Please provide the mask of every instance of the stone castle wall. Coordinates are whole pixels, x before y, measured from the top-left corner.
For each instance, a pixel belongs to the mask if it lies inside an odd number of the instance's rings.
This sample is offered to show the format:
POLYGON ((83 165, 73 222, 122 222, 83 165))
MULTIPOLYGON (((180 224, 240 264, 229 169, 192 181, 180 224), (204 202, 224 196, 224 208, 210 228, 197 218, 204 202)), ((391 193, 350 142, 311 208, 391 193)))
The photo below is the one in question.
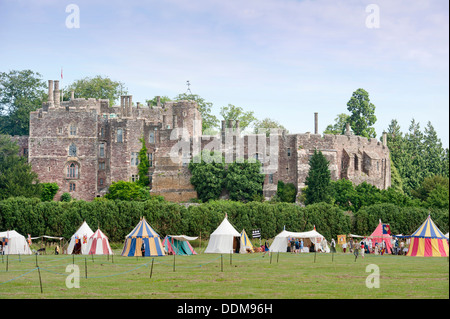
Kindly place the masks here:
MULTIPOLYGON (((159 103, 153 107, 132 102, 132 96, 123 96, 119 106, 109 106, 109 100, 77 99, 61 102, 57 93, 57 81, 49 81, 49 100, 38 110, 30 113, 30 135, 26 137, 13 137, 21 147, 21 154, 28 155, 28 159, 41 182, 57 182, 60 188, 56 198, 66 191, 74 198, 88 200, 104 195, 112 182, 122 180, 134 180, 138 177, 137 157, 142 145, 139 139, 144 138, 150 163, 151 192, 172 201, 185 201, 198 197, 190 181, 190 174, 187 165, 192 156, 203 150, 213 150, 222 152, 229 163, 239 157, 256 158, 262 162, 265 169, 264 195, 268 198, 275 194, 277 182, 293 183, 299 191, 303 188, 309 169, 309 159, 315 149, 320 150, 330 162, 329 168, 333 179, 347 178, 356 184, 366 181, 383 190, 391 185, 389 151, 384 142, 352 135, 288 134, 283 131, 268 138, 265 134, 241 136, 238 121, 222 122, 222 131, 216 136, 201 135, 201 116, 195 101, 182 101, 159 103), (73 163, 76 174, 68 169, 73 163), (278 162, 275 169, 271 165, 274 161, 278 162)), ((315 114, 315 133, 317 133, 317 114, 315 114)))

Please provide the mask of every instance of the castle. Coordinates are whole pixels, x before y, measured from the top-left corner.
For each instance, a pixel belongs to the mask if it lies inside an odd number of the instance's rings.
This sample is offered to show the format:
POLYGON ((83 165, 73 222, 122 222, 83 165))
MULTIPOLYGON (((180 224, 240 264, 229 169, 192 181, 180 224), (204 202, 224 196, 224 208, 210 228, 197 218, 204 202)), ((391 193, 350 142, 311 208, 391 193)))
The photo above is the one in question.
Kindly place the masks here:
POLYGON ((55 199, 67 191, 76 199, 90 200, 105 194, 112 182, 121 180, 134 181, 138 178, 138 154, 142 146, 140 139, 144 137, 148 152, 151 193, 164 196, 167 200, 181 202, 198 197, 190 181, 190 172, 187 165, 194 155, 203 150, 221 151, 230 162, 238 158, 257 159, 262 162, 265 175, 263 194, 268 199, 276 193, 277 182, 293 183, 299 191, 304 187, 309 168, 309 159, 315 149, 320 150, 328 160, 332 179, 348 179, 357 184, 365 181, 381 189, 387 189, 391 184, 389 151, 384 133, 382 142, 353 135, 348 127, 345 135, 322 135, 318 133, 318 113, 314 114, 315 118, 314 133, 288 134, 284 131, 273 134, 241 134, 238 121, 222 121, 221 133, 213 136, 202 135, 202 119, 196 103, 192 101, 173 101, 162 104, 158 98, 156 106, 133 104, 132 95, 122 96, 118 106, 109 106, 109 100, 76 98, 72 92, 70 101, 60 101, 59 81, 49 80, 48 99, 39 110, 30 113, 30 125, 29 136, 14 137, 41 182, 56 182, 60 187, 55 199))

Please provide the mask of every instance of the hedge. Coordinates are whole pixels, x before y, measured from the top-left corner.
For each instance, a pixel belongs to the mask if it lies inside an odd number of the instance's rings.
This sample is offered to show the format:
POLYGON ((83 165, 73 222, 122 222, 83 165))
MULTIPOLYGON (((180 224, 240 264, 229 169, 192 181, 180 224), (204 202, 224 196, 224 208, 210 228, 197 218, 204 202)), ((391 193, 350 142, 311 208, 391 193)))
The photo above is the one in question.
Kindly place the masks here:
POLYGON ((339 234, 355 233, 368 236, 376 227, 379 219, 386 223, 390 223, 393 233, 410 234, 417 229, 429 214, 444 233, 448 232, 448 211, 438 210, 430 211, 423 208, 404 208, 389 204, 379 204, 361 208, 356 214, 346 213, 338 207, 330 204, 320 203, 303 207, 289 203, 250 202, 246 203, 222 200, 187 206, 181 204, 151 200, 143 202, 134 201, 104 200, 88 202, 84 201, 58 202, 42 202, 38 199, 19 197, 0 201, 0 231, 13 229, 24 235, 38 236, 42 235, 59 236, 69 239, 85 219, 94 232, 99 226, 112 242, 122 242, 127 234, 135 227, 141 217, 145 217, 148 222, 161 236, 181 234, 196 236, 201 234, 202 238, 208 238, 227 214, 230 221, 239 232, 244 228, 251 237, 251 230, 260 228, 263 239, 273 238, 285 228, 291 231, 309 231, 314 227, 329 240, 339 234))

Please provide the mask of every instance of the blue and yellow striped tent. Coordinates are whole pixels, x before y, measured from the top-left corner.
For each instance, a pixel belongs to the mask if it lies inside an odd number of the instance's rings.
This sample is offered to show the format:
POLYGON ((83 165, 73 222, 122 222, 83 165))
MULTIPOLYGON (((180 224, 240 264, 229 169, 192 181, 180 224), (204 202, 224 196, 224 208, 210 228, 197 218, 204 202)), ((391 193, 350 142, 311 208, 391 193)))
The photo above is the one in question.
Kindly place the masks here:
POLYGON ((145 218, 142 218, 136 227, 126 237, 124 246, 121 256, 144 256, 148 257, 153 256, 163 256, 165 255, 163 247, 159 236, 146 221, 145 218))
POLYGON ((240 253, 254 252, 254 249, 252 244, 249 238, 244 229, 243 229, 241 233, 240 242, 240 253))

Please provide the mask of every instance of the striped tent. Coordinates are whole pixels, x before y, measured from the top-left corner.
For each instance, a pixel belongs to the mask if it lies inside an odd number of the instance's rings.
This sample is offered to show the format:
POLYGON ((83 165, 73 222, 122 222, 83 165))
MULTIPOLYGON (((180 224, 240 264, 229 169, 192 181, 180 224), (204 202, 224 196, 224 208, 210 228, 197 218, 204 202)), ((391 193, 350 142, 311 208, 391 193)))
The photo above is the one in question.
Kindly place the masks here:
POLYGON ((138 224, 131 233, 126 236, 124 247, 121 256, 144 256, 148 257, 153 256, 163 256, 165 255, 163 247, 161 241, 160 237, 152 228, 143 217, 138 224))
POLYGON ((110 246, 108 239, 108 238, 100 229, 96 229, 98 230, 89 238, 88 243, 88 254, 95 255, 112 255, 113 253, 110 246))
POLYGON ((254 249, 252 244, 247 234, 244 229, 243 229, 241 233, 240 242, 240 253, 247 253, 247 250, 251 251, 249 252, 254 252, 254 249))
POLYGON ((411 241, 407 255, 408 256, 435 257, 449 257, 449 246, 447 240, 445 236, 437 227, 429 215, 426 220, 410 237, 411 241))
POLYGON ((192 246, 189 242, 190 240, 194 240, 199 237, 190 237, 183 235, 167 235, 164 239, 163 243, 165 251, 170 255, 176 254, 177 255, 195 255, 197 254, 192 246))

